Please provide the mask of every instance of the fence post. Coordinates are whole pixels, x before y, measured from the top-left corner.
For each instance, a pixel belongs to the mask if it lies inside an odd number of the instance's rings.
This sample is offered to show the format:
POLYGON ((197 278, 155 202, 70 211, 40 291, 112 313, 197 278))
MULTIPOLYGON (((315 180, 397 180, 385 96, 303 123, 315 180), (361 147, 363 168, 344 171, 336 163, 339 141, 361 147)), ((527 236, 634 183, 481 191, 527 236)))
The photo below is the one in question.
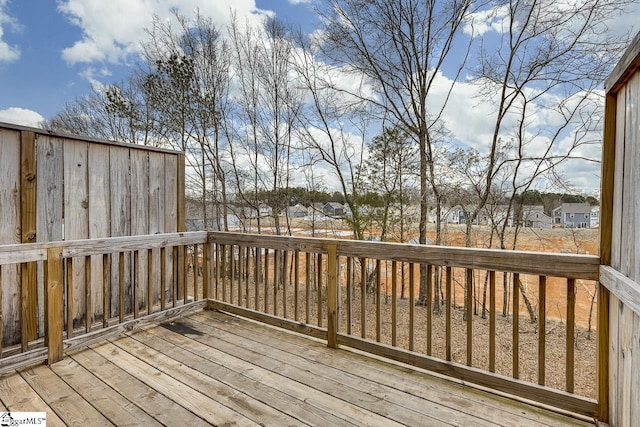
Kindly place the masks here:
POLYGON ((335 244, 329 244, 327 247, 327 328, 327 337, 328 347, 333 348, 337 348, 338 346, 337 340, 338 318, 338 290, 337 267, 337 248, 335 244))
POLYGON ((602 283, 598 283, 597 296, 597 342, 596 346, 597 350, 596 387, 596 392, 598 403, 598 421, 605 423, 609 423, 609 347, 610 343, 609 330, 609 291, 602 283))
POLYGON ((48 364, 52 364, 62 359, 63 354, 63 267, 62 248, 58 247, 56 248, 49 248, 47 251, 47 286, 46 290, 47 294, 47 305, 46 310, 47 322, 48 364))

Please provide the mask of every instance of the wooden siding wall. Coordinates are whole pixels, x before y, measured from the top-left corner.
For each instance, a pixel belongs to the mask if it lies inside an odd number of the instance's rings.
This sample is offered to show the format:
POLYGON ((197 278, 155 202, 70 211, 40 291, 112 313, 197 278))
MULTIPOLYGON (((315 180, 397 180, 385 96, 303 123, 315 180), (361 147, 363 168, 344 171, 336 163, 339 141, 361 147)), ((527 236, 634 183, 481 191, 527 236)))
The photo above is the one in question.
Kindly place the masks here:
MULTIPOLYGON (((611 426, 635 426, 640 418, 640 104, 640 33, 605 84, 607 92, 605 129, 603 150, 602 209, 604 220, 601 224, 601 283, 609 290, 608 319, 608 415, 608 420, 611 426)), ((606 336, 601 334, 601 339, 606 340, 606 336)))
MULTIPOLYGON (((184 205, 184 188, 178 188, 184 158, 181 153, 144 147, 51 134, 40 130, 11 125, 0 124, 0 244, 57 241, 184 231, 184 221, 179 223, 184 205)), ((7 265, 0 268, 0 315, 2 327, 2 347, 37 339, 44 335, 44 263, 31 263, 24 265, 7 265), (27 328, 20 328, 22 316, 27 318, 27 328)), ((73 288, 74 324, 84 322, 86 298, 85 284, 88 273, 95 284, 102 276, 102 264, 96 255, 90 264, 91 272, 85 272, 84 262, 73 262, 71 269, 73 288)), ((102 289, 93 289, 90 296, 98 309, 92 313, 94 320, 102 317, 102 289)), ((124 272, 131 272, 131 258, 126 258, 124 272)), ((130 273, 125 281, 125 288, 131 293, 130 273)), ((143 294, 141 304, 148 297, 143 294)), ((111 271, 114 278, 118 271, 111 271)))

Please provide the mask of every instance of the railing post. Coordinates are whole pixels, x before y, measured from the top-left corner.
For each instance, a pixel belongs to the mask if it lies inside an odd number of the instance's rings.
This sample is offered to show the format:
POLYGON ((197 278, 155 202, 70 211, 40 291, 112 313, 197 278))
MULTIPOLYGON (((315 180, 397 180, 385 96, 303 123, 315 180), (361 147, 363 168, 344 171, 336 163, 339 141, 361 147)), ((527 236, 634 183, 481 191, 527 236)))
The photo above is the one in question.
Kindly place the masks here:
POLYGON ((337 340, 338 318, 338 290, 337 267, 337 247, 334 243, 327 245, 327 329, 327 339, 328 347, 333 348, 337 348, 338 346, 337 340))
POLYGON ((62 248, 59 247, 55 248, 48 248, 47 253, 47 309, 46 313, 47 319, 47 326, 48 360, 48 364, 54 363, 62 359, 63 354, 63 267, 62 248))
POLYGON ((609 423, 609 330, 609 290, 600 283, 598 283, 597 304, 597 334, 596 355, 597 353, 596 370, 596 394, 598 402, 598 421, 605 423, 609 423))

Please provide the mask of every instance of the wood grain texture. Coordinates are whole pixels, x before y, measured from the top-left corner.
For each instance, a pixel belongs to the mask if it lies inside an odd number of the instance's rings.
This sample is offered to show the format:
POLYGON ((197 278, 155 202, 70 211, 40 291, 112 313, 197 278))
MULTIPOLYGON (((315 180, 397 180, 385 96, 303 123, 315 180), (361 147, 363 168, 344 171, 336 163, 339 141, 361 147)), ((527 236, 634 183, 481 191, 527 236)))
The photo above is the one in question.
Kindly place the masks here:
MULTIPOLYGON (((345 240, 337 240, 337 254, 341 256, 361 258, 395 260, 404 262, 427 263, 434 265, 513 272, 524 274, 543 275, 590 280, 597 280, 599 269, 599 257, 590 255, 580 255, 517 251, 502 251, 494 249, 486 249, 392 243, 345 240)), ((317 253, 326 253, 326 246, 336 241, 329 239, 244 234, 240 233, 209 232, 209 240, 214 243, 239 245, 284 250, 317 253)))
MULTIPOLYGON (((21 131, 21 137, 20 190, 21 200, 21 243, 32 243, 36 241, 36 180, 37 176, 36 163, 36 144, 35 133, 30 131, 21 131)), ((38 299, 37 266, 34 262, 21 265, 21 332, 22 350, 26 351, 29 342, 38 338, 38 299)))
MULTIPOLYGON (((0 244, 21 243, 21 220, 20 211, 21 207, 20 192, 20 156, 21 152, 20 133, 15 131, 0 129, 0 159, 2 163, 0 170, 0 244)), ((4 347, 19 343, 21 339, 20 317, 21 309, 21 299, 19 266, 11 265, 2 265, 3 289, 0 304, 0 312, 2 316, 2 333, 0 338, 3 342, 4 347)))
POLYGON ((624 85, 637 71, 640 67, 640 31, 632 41, 611 73, 606 80, 604 85, 606 93, 616 93, 620 91, 620 87, 624 85))

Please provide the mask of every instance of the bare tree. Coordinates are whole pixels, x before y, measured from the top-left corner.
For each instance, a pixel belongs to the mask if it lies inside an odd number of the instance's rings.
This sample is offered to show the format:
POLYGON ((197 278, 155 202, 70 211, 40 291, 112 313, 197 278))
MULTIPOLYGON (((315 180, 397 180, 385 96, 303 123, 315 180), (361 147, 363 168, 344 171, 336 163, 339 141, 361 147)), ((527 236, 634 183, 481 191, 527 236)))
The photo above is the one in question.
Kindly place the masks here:
MULTIPOLYGON (((418 145, 420 186, 420 211, 419 240, 423 245, 427 239, 428 195, 431 191, 436 199, 438 189, 429 185, 429 181, 434 182, 435 172, 433 147, 434 133, 441 125, 439 121, 441 111, 430 109, 429 100, 436 78, 443 68, 452 51, 456 37, 472 4, 465 0, 426 1, 408 0, 393 1, 379 0, 363 1, 331 0, 320 16, 326 24, 322 35, 324 39, 320 47, 325 58, 338 66, 362 76, 370 86, 370 92, 356 94, 391 117, 407 131, 418 145)), ((421 278, 419 302, 424 302, 426 295, 426 266, 421 269, 421 278)), ((465 60, 458 57, 452 67, 460 71, 465 60)))

